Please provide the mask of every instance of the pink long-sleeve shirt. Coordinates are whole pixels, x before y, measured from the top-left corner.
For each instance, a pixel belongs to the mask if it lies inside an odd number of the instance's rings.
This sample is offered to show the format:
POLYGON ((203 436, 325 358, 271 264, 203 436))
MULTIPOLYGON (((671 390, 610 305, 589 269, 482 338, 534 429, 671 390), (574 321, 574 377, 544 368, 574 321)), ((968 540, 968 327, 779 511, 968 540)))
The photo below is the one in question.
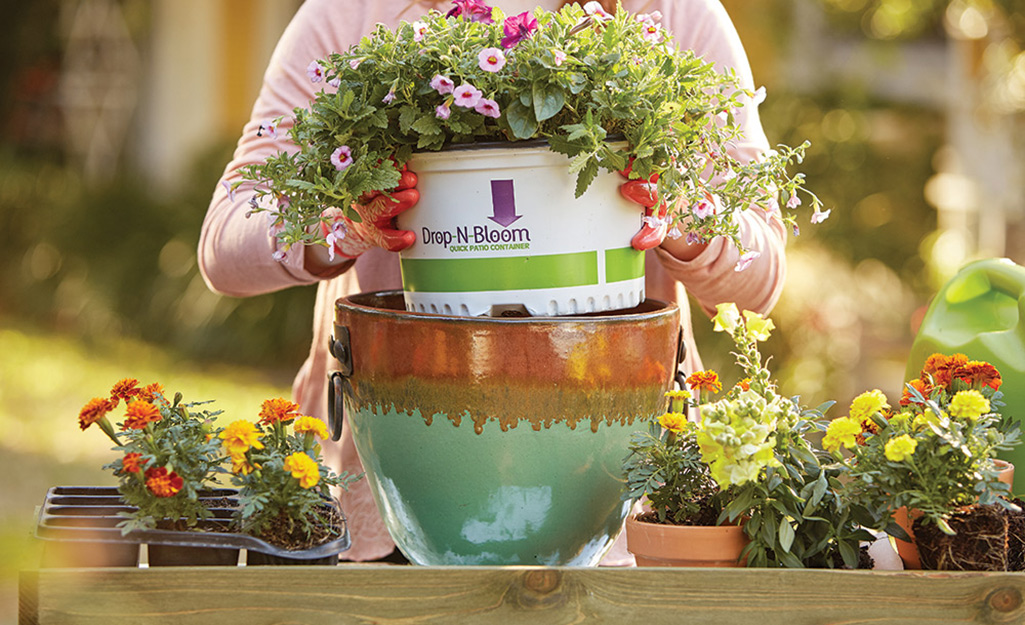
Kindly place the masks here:
MULTIPOLYGON (((226 295, 245 297, 318 282, 311 351, 294 381, 293 394, 305 413, 326 419, 327 372, 333 368, 326 348, 332 329, 335 300, 355 293, 401 288, 398 255, 376 248, 364 254, 337 275, 315 275, 304 267, 302 250, 295 245, 282 263, 273 259, 274 242, 263 214, 247 218, 249 196, 241 189, 233 201, 221 183, 215 189, 202 230, 198 252, 199 266, 210 289, 226 295)), ((412 0, 306 0, 281 38, 266 71, 263 86, 222 181, 238 181, 239 169, 287 148, 287 137, 257 133, 261 124, 307 105, 320 85, 312 83, 305 70, 311 61, 348 48, 380 22, 393 27, 400 20, 413 21, 426 11, 426 4, 412 0)), ((646 297, 681 303, 683 335, 688 347, 684 370, 689 372, 702 368, 694 343, 687 293, 709 314, 718 303, 733 301, 741 308, 767 313, 779 297, 785 279, 785 229, 779 218, 766 218, 763 210, 748 210, 741 218, 741 236, 747 247, 761 254, 745 271, 735 272, 739 252, 726 240, 714 240, 699 256, 688 262, 680 261, 662 249, 651 250, 646 256, 646 297)), ((718 0, 623 0, 624 9, 633 12, 662 12, 662 25, 671 31, 679 48, 691 49, 722 68, 733 68, 745 88, 755 89, 750 67, 735 28, 718 0)), ((364 480, 339 496, 348 520, 353 547, 342 556, 354 560, 377 559, 395 549, 364 480)), ((755 106, 744 106, 739 115, 745 138, 735 146, 735 157, 748 162, 769 149, 755 106)), ((335 469, 357 474, 362 470, 347 423, 340 443, 325 446, 325 453, 335 469)))

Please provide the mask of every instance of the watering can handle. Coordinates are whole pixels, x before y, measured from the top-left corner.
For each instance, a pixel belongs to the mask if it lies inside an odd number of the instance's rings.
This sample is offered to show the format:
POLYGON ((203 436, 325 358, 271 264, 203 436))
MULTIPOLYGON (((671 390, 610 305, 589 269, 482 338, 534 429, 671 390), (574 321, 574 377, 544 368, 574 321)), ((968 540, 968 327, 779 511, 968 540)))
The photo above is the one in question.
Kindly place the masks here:
MULTIPOLYGON (((980 268, 992 287, 1010 296, 1019 301, 1019 307, 1021 307, 1021 301, 1025 293, 1023 286, 1023 277, 1025 273, 1021 267, 1006 259, 990 259, 977 262, 980 268)), ((971 265, 965 269, 972 269, 971 265)))

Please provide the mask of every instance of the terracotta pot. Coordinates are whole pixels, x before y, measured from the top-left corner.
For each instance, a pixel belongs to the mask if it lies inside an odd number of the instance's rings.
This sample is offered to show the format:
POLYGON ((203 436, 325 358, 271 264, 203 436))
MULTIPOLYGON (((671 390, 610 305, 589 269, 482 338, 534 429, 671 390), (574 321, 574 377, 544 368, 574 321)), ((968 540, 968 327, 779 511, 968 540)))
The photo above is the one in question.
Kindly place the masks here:
MULTIPOLYGON (((894 538, 896 549, 904 564, 905 570, 917 570, 922 569, 917 547, 914 543, 894 538)), ((912 529, 913 521, 923 515, 920 511, 914 510, 909 514, 905 506, 893 512, 893 519, 914 541, 914 534, 912 529)), ((1011 487, 1013 486, 1015 466, 1007 461, 996 459, 995 463, 999 469, 999 481, 1004 483, 1011 487)))
POLYGON ((635 557, 638 566, 671 567, 739 567, 745 565, 746 557, 741 561, 741 552, 749 542, 742 525, 704 526, 687 526, 667 525, 645 522, 631 515, 626 522, 627 548, 635 557))

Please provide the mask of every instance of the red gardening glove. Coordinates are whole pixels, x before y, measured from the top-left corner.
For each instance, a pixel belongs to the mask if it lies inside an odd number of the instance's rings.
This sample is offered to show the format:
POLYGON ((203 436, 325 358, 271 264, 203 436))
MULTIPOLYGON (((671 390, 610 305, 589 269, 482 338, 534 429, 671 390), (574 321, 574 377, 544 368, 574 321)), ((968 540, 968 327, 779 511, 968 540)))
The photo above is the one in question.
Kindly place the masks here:
POLYGON ((399 185, 388 194, 374 192, 352 206, 362 218, 362 222, 356 222, 345 216, 339 208, 331 208, 324 211, 321 227, 329 246, 329 254, 333 260, 335 252, 346 258, 355 258, 372 247, 380 247, 390 251, 398 251, 408 248, 416 241, 415 232, 396 229, 394 221, 396 216, 414 206, 419 200, 416 174, 403 168, 399 185))
MULTIPOLYGON (((656 247, 662 243, 668 232, 668 223, 665 219, 667 212, 667 207, 664 202, 660 202, 657 195, 656 184, 658 180, 658 174, 653 174, 648 180, 636 179, 628 180, 619 187, 621 195, 628 200, 640 205, 645 209, 644 218, 644 224, 631 240, 631 246, 635 249, 642 251, 656 247)), ((621 174, 628 178, 632 167, 628 166, 621 174)))

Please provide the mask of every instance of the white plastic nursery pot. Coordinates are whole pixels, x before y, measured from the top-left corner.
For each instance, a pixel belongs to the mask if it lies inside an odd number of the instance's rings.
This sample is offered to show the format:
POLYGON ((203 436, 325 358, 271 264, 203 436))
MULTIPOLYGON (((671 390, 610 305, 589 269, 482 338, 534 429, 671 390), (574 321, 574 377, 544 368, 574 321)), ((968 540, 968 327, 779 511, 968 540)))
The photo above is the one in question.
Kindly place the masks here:
POLYGON ((546 143, 533 141, 520 144, 492 143, 414 155, 408 166, 419 176, 420 203, 399 216, 398 227, 416 232, 417 243, 400 253, 403 288, 407 311, 473 316, 499 315, 512 309, 535 316, 569 315, 631 308, 644 300, 644 254, 630 247, 630 240, 643 224, 643 211, 618 193, 623 177, 602 170, 580 198, 575 198, 576 175, 569 172, 569 158, 550 151, 546 143))

